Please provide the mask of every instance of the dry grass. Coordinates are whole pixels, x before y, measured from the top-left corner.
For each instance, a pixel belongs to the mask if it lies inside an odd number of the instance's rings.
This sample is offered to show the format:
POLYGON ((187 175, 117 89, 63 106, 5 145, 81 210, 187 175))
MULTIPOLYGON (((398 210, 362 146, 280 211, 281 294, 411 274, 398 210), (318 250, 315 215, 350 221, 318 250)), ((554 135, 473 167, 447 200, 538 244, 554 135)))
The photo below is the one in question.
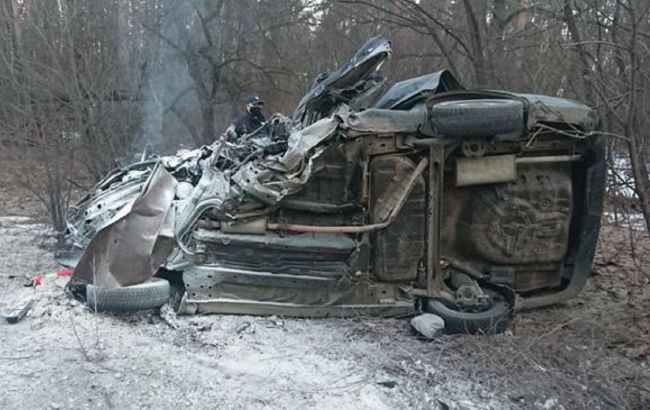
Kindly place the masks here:
POLYGON ((396 374, 427 378, 431 386, 462 380, 479 385, 510 401, 503 407, 566 409, 650 409, 650 293, 648 269, 650 258, 650 239, 645 233, 633 232, 624 227, 605 225, 602 230, 593 276, 579 297, 563 305, 517 314, 508 333, 491 336, 446 336, 434 342, 404 343, 405 325, 399 321, 392 326, 370 320, 354 320, 351 337, 369 338, 384 346, 392 355, 383 364, 396 374))
POLYGON ((452 337, 447 340, 445 362, 456 365, 459 370, 482 380, 492 388, 503 392, 526 408, 537 401, 535 397, 556 397, 566 409, 614 408, 639 409, 650 408, 650 299, 648 267, 650 256, 650 240, 645 233, 632 232, 624 227, 607 225, 603 227, 592 278, 584 291, 578 298, 563 305, 519 314, 516 318, 511 332, 501 335, 485 337, 452 337))

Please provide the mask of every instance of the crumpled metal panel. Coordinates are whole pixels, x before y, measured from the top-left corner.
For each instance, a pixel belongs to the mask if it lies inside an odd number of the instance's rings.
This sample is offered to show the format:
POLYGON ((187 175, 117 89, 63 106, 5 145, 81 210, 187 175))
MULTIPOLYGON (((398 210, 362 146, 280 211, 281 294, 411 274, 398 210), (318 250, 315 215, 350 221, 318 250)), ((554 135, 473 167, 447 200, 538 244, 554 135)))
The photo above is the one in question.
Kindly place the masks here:
POLYGON ((579 125, 585 131, 591 131, 595 129, 598 124, 598 118, 596 112, 583 103, 563 98, 551 96, 532 94, 516 94, 528 100, 529 104, 528 126, 531 128, 538 122, 562 123, 579 125))
POLYGON ((427 116, 426 108, 424 104, 419 104, 409 110, 393 110, 377 109, 373 108, 358 112, 349 112, 341 115, 343 122, 341 126, 346 132, 346 136, 350 137, 367 134, 388 134, 397 133, 416 134, 422 125, 426 122, 427 116))
POLYGON ((396 83, 374 104, 374 108, 381 109, 397 109, 415 100, 418 96, 428 92, 429 93, 457 90, 462 90, 463 88, 448 69, 409 79, 396 83))
POLYGON ((171 223, 168 216, 177 183, 176 179, 159 164, 152 173, 141 194, 129 207, 125 207, 116 220, 99 231, 86 248, 74 272, 74 277, 110 289, 144 282, 151 277, 167 257, 173 246, 173 242, 168 237, 160 236, 161 231, 168 236, 169 229, 162 229, 171 223))
MULTIPOLYGON (((318 111, 326 110, 325 105, 335 109, 338 104, 334 103, 332 107, 331 101, 333 96, 332 90, 351 89, 363 80, 367 80, 375 74, 381 65, 391 54, 390 42, 382 36, 376 36, 365 43, 350 60, 333 72, 323 74, 316 79, 309 90, 297 105, 292 118, 301 123, 311 110, 318 111)), ((322 116, 328 115, 327 111, 318 113, 322 116)))
POLYGON ((73 239, 74 246, 78 249, 85 248, 96 233, 122 216, 127 212, 134 201, 140 194, 143 186, 150 176, 152 166, 147 169, 121 170, 113 173, 102 180, 92 189, 90 193, 77 204, 69 209, 66 214, 66 221, 69 237, 73 239))
POLYGON ((288 148, 282 157, 277 160, 269 160, 258 162, 249 162, 232 175, 232 181, 238 185, 242 190, 257 199, 267 204, 272 205, 276 204, 284 198, 300 189, 309 179, 314 169, 314 163, 323 152, 323 148, 319 146, 335 135, 341 120, 336 115, 316 122, 308 127, 292 133, 288 141, 288 148))
POLYGON ((187 198, 176 202, 176 221, 175 232, 190 223, 197 207, 202 201, 209 200, 222 205, 227 198, 233 199, 230 193, 230 182, 224 173, 216 169, 207 161, 203 161, 200 167, 202 172, 201 177, 196 185, 187 198))
POLYGON ((333 116, 321 120, 297 132, 292 133, 288 140, 288 149, 279 161, 287 171, 294 171, 298 165, 303 162, 308 155, 314 148, 334 135, 340 123, 340 118, 333 116))

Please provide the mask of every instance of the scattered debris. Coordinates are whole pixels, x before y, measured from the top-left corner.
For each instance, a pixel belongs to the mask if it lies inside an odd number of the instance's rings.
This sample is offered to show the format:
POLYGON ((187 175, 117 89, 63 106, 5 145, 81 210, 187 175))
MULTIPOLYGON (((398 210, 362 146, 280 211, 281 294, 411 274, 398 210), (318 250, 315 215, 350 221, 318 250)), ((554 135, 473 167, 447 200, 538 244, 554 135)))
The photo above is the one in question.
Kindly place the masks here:
POLYGON ((67 277, 72 276, 74 272, 72 269, 68 268, 64 268, 56 272, 56 275, 59 277, 67 277))
POLYGON ((173 308, 170 304, 164 304, 160 309, 159 313, 161 318, 169 325, 169 327, 176 330, 180 328, 177 318, 176 313, 173 308))
POLYGON ((251 322, 247 321, 245 321, 245 322, 238 326, 236 330, 236 333, 239 334, 246 330, 247 329, 251 326, 251 322))
POLYGON ((197 332, 206 332, 211 330, 213 324, 209 322, 190 321, 191 324, 197 332))
POLYGON ((392 389, 393 388, 397 386, 397 382, 392 380, 388 380, 390 381, 386 381, 378 382, 377 384, 384 387, 392 389))
POLYGON ((25 317, 31 309, 35 300, 29 299, 16 303, 15 305, 8 308, 2 311, 2 315, 9 323, 13 324, 17 323, 25 317))
POLYGON ((445 324, 444 320, 440 317, 434 314, 426 313, 415 317, 411 320, 411 324, 412 328, 416 331, 423 337, 427 339, 433 339, 442 334, 444 330, 445 324))
POLYGON ((33 287, 35 288, 42 285, 43 281, 43 276, 40 274, 36 274, 29 282, 24 285, 27 287, 33 287))

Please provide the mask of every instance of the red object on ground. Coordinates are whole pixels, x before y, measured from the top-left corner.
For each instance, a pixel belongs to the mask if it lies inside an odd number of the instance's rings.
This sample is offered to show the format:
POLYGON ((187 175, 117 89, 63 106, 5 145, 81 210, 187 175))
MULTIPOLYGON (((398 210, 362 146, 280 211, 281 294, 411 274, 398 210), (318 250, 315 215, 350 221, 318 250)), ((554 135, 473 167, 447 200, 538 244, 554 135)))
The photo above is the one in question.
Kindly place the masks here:
POLYGON ((32 280, 32 286, 35 287, 42 285, 43 277, 41 274, 38 274, 34 276, 32 280))
POLYGON ((73 270, 68 268, 65 268, 56 272, 56 275, 60 277, 72 276, 74 271, 73 270))

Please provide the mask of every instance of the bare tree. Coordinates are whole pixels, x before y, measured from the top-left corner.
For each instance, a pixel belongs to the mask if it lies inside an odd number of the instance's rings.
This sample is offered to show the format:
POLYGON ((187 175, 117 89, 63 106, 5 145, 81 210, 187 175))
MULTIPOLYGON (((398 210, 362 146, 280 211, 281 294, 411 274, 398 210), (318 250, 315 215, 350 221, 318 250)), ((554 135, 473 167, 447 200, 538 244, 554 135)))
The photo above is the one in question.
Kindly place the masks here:
MULTIPOLYGON (((571 40, 566 44, 577 56, 580 66, 585 98, 600 106, 604 116, 608 120, 606 124, 610 133, 619 136, 628 155, 634 180, 634 191, 639 200, 640 210, 644 216, 649 233, 650 231, 650 180, 648 172, 649 137, 647 133, 650 122, 648 109, 650 101, 648 91, 650 76, 647 64, 650 59, 650 4, 644 1, 632 0, 618 0, 601 4, 589 0, 577 1, 565 0, 563 12, 571 40)), ((611 146, 616 148, 620 144, 611 146)))
MULTIPOLYGON (((63 215, 76 185, 82 186, 104 175, 119 160, 152 144, 157 151, 170 151, 185 143, 194 146, 212 141, 238 113, 241 97, 250 91, 261 94, 271 110, 289 112, 316 74, 344 62, 366 38, 382 33, 391 39, 396 53, 384 69, 395 80, 446 68, 451 69, 467 87, 505 88, 516 91, 548 93, 582 100, 600 109, 604 132, 615 137, 610 141, 611 159, 624 152, 629 160, 636 203, 650 222, 650 183, 648 179, 649 77, 650 23, 647 0, 550 0, 542 3, 529 0, 236 0, 32 0, 26 1, 0 0, 0 143, 24 159, 20 176, 41 198, 58 229, 63 229, 63 215)), ((621 186, 622 177, 611 180, 621 186)))

